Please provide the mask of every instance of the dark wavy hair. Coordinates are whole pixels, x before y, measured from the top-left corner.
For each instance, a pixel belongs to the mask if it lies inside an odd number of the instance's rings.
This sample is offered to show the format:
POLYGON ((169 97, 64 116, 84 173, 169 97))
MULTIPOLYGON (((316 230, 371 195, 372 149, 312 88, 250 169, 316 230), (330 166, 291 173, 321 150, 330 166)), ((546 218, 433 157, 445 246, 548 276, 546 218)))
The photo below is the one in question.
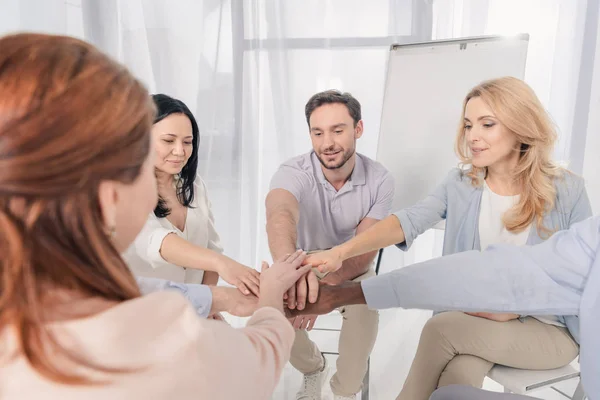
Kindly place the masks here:
MULTIPOLYGON (((177 197, 180 203, 186 207, 191 207, 194 197, 194 183, 197 175, 199 136, 199 129, 196 121, 193 115, 187 106, 180 100, 176 99, 164 94, 155 94, 151 96, 155 104, 157 111, 154 123, 155 124, 172 114, 183 114, 189 118, 192 126, 193 141, 192 146, 192 153, 186 164, 180 173, 180 177, 182 184, 177 186, 177 197)), ((163 218, 169 215, 171 210, 166 205, 164 200, 159 195, 159 200, 154 210, 155 217, 163 218)))

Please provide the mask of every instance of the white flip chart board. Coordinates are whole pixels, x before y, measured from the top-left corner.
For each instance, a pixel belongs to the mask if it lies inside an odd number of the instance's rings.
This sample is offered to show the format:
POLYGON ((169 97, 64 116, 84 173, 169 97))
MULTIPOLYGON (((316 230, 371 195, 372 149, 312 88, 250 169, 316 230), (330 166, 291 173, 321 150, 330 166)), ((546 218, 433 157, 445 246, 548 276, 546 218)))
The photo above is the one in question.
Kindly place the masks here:
POLYGON ((389 56, 380 132, 378 142, 377 159, 393 174, 396 184, 393 212, 409 206, 424 198, 444 179, 451 168, 458 165, 458 159, 454 151, 454 143, 461 114, 463 100, 472 87, 485 80, 505 76, 513 76, 523 80, 528 44, 528 35, 524 34, 514 37, 482 37, 391 46, 389 56))

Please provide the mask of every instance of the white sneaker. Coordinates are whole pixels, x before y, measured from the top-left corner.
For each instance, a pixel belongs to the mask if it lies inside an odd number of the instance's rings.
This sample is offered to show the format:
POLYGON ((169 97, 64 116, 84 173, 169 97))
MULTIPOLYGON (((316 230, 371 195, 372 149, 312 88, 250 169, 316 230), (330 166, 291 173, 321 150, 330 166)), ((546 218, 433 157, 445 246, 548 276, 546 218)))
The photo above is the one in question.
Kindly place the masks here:
POLYGON ((334 400, 356 400, 356 395, 347 396, 335 395, 334 396, 334 400))
POLYGON ((304 375, 303 383, 302 386, 296 395, 296 400, 322 400, 322 388, 326 380, 328 373, 328 366, 327 361, 325 357, 323 357, 324 363, 322 370, 309 374, 304 375))

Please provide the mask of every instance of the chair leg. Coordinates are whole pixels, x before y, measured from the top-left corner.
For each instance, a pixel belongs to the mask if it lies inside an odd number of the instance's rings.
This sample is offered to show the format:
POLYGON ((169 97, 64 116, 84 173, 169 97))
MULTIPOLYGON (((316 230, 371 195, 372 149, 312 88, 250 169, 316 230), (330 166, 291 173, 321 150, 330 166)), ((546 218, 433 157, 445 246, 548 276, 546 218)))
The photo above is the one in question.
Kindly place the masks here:
POLYGON ((572 400, 583 400, 586 398, 581 381, 581 379, 572 398, 572 400))
POLYGON ((361 400, 369 400, 369 389, 370 369, 370 357, 367 361, 367 370, 365 376, 363 380, 363 384, 361 392, 361 400))

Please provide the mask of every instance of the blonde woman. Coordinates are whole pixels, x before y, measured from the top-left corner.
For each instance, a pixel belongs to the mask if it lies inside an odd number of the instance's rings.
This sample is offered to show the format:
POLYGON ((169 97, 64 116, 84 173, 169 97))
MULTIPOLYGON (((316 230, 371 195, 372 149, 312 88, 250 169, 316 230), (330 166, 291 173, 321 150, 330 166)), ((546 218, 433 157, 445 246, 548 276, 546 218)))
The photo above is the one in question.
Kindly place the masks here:
MULTIPOLYGON (((518 78, 505 77, 484 82, 472 89, 466 97, 455 147, 463 168, 452 169, 445 180, 427 197, 412 207, 399 211, 347 242, 328 251, 312 255, 306 261, 324 271, 335 271, 345 259, 393 244, 404 250, 408 249, 416 237, 442 220, 446 221, 443 255, 472 250, 483 250, 492 244, 501 243, 532 245, 542 242, 552 234, 592 215, 583 180, 552 162, 551 158, 556 136, 551 120, 531 88, 518 78)), ((484 378, 495 363, 525 369, 547 369, 561 367, 572 361, 578 355, 578 345, 566 326, 566 316, 547 317, 507 314, 445 312, 434 316, 424 327, 415 359, 398 399, 427 400, 436 388, 452 384, 464 384, 480 387, 484 378)))

